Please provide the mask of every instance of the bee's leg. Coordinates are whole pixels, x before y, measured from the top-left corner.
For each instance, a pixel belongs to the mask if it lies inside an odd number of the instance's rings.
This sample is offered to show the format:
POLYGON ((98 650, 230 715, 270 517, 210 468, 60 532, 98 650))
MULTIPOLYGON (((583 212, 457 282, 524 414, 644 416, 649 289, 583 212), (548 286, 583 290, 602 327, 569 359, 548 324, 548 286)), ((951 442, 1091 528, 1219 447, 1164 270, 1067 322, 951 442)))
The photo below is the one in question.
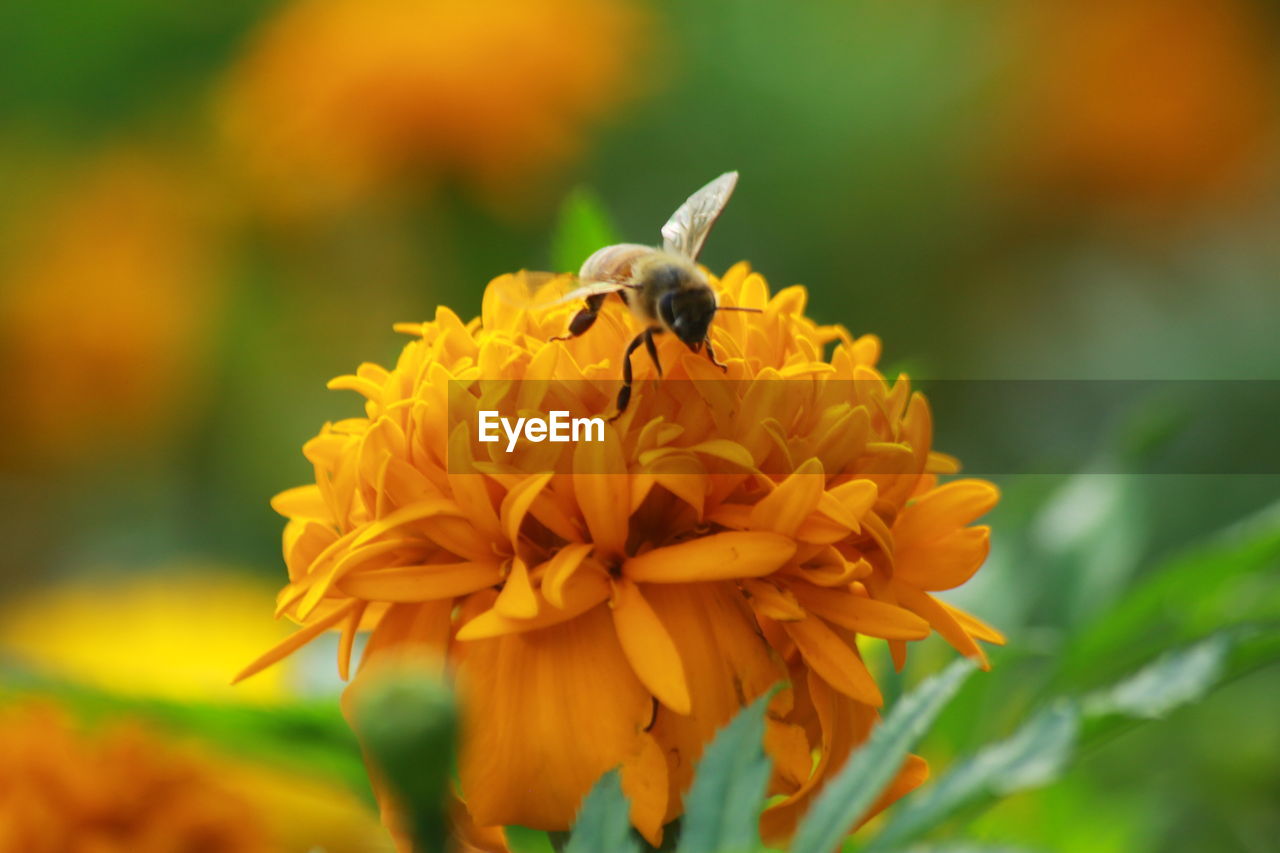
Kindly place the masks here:
POLYGON ((720 362, 717 358, 710 339, 709 336, 704 342, 709 360, 723 371, 727 373, 727 364, 720 362))
POLYGON ((663 369, 659 358, 654 340, 655 329, 651 328, 644 334, 644 343, 652 362, 656 367, 659 377, 663 376, 663 369))
POLYGON ((633 373, 630 358, 632 354, 650 335, 650 331, 646 330, 632 340, 625 351, 623 359, 623 384, 620 390, 616 401, 617 411, 609 420, 611 422, 621 416, 628 406, 631 395, 633 379, 633 373))
POLYGON ((572 319, 570 323, 568 334, 551 338, 551 341, 560 341, 572 339, 586 333, 592 326, 598 317, 598 313, 607 294, 595 294, 586 298, 586 307, 579 311, 572 319))

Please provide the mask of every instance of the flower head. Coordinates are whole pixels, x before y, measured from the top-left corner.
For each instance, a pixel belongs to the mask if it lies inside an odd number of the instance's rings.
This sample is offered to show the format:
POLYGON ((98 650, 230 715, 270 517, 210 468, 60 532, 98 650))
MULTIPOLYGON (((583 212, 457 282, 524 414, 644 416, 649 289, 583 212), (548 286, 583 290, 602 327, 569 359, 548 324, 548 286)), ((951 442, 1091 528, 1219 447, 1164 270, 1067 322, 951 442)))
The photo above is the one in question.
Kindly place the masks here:
POLYGON ((1027 65, 1015 87, 1024 103, 1007 161, 1018 164, 1016 182, 1042 198, 1050 192, 1066 198, 1142 205, 1159 210, 1238 190, 1257 177, 1258 163, 1274 136, 1272 73, 1265 25, 1255 4, 1233 0, 1211 3, 1181 0, 1060 0, 1027 8, 1030 25, 1018 42, 1027 47, 1027 65))
MULTIPOLYGON (((604 441, 503 447, 475 442, 471 413, 482 407, 605 413, 617 387, 621 352, 638 330, 621 306, 609 305, 589 334, 557 343, 577 305, 531 313, 503 297, 519 280, 500 277, 486 291, 481 318, 466 323, 442 306, 432 322, 397 327, 414 336, 391 369, 368 364, 330 384, 365 396, 365 416, 332 423, 304 447, 317 482, 278 495, 273 506, 287 517, 283 548, 290 578, 277 606, 305 627, 245 671, 255 672, 332 627, 342 630, 340 667, 345 674, 357 630, 372 629, 363 663, 400 658, 448 668, 461 686, 465 715, 460 792, 478 825, 515 824, 552 830, 568 828, 583 795, 603 772, 620 765, 635 826, 653 842, 677 815, 702 746, 738 709, 781 679, 792 685, 771 703, 766 745, 774 759, 773 803, 762 819, 766 838, 785 838, 824 781, 869 734, 883 698, 858 649, 860 637, 883 638, 900 665, 909 643, 936 631, 963 653, 982 659, 976 639, 1000 642, 997 632, 931 595, 965 582, 987 557, 988 529, 969 525, 997 502, 996 488, 977 479, 936 484, 956 461, 932 450, 928 405, 903 376, 890 384, 875 369, 880 342, 810 321, 803 287, 770 295, 765 281, 742 264, 712 282, 722 304, 762 310, 718 314, 710 337, 728 375, 669 335, 658 336, 664 382, 647 359, 637 359, 637 393, 626 413, 604 429, 604 441)), ((911 760, 881 805, 923 780, 923 761, 911 760)))
POLYGON ((201 368, 200 357, 208 336, 216 292, 207 270, 213 222, 196 186, 177 168, 144 150, 122 149, 109 152, 85 167, 83 177, 21 218, 18 250, 4 263, 3 309, 0 313, 0 365, 8 377, 0 394, 10 435, 5 447, 6 457, 74 458, 88 446, 137 442, 140 437, 154 438, 186 415, 201 368))
POLYGON ((54 851, 89 849, 153 849, 231 851, 268 851, 268 836, 254 805, 219 775, 218 768, 155 737, 139 725, 117 724, 93 733, 79 732, 56 706, 40 703, 27 703, 0 709, 0 750, 6 758, 0 764, 0 787, 7 795, 0 799, 0 848, 7 850, 54 851))
POLYGON ((639 11, 626 0, 501 0, 484 3, 454 3, 441 0, 294 0, 263 26, 228 83, 221 116, 231 147, 270 207, 287 214, 321 212, 388 191, 411 176, 433 181, 453 177, 487 190, 522 182, 576 152, 584 128, 626 98, 641 36, 639 11))
POLYGON ((118 719, 82 726, 52 700, 31 698, 0 708, 0 850, 48 853, 76 850, 204 851, 222 853, 309 849, 321 843, 332 851, 381 850, 385 837, 366 808, 349 792, 298 774, 249 765, 176 738, 140 719, 118 719))

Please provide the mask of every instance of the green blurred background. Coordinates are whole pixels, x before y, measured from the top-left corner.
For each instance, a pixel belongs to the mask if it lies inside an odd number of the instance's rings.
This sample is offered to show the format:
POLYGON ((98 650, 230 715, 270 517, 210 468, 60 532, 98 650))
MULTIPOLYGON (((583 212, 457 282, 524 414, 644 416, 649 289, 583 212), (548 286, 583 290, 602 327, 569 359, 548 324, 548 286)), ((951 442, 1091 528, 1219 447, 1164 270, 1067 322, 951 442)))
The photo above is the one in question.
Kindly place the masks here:
MULTIPOLYGON (((740 188, 702 259, 715 272, 746 258, 777 287, 807 284, 813 316, 886 339, 886 367, 929 378, 1267 379, 1280 375, 1277 215, 1280 211, 1280 12, 1265 0, 1040 0, 1036 3, 854 0, 794 3, 567 0, 457 4, 403 0, 307 0, 180 5, 144 0, 68 0, 0 8, 0 267, 0 482, 5 653, 25 664, 103 686, 227 700, 224 677, 279 635, 269 599, 284 577, 270 495, 311 478, 298 447, 325 422, 360 412, 354 396, 325 391, 324 382, 364 361, 391 362, 401 345, 390 324, 429 318, 439 302, 473 317, 485 282, 507 270, 547 267, 560 203, 575 186, 591 187, 627 240, 648 241, 687 193, 727 168, 742 171, 740 188)), ((956 598, 1010 635, 990 684, 926 744, 925 756, 944 758, 1005 731, 1032 683, 1051 681, 1071 649, 1175 554, 1277 499, 1277 478, 1265 476, 1069 477, 1003 477, 991 565, 956 598)), ((1165 722, 1109 743, 1054 786, 1009 800, 968 828, 969 835, 1060 851, 1267 850, 1279 833, 1280 684, 1272 664, 1165 722)), ((331 649, 305 654, 261 694, 272 702, 334 694, 331 649)), ((1260 567, 1240 602, 1275 601, 1276 557, 1260 567)), ((1235 438, 1243 444, 1274 441, 1272 424, 1252 424, 1235 438)), ((1194 583, 1167 606, 1194 607, 1194 583)))

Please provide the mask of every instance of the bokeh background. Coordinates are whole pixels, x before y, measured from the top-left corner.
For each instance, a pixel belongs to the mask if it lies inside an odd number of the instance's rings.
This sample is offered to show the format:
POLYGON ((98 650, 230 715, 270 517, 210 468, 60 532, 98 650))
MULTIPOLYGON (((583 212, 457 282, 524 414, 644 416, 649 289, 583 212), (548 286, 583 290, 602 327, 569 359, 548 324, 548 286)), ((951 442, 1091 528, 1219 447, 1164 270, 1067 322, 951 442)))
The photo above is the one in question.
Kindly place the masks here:
MULTIPOLYGON (((270 495, 312 477, 299 446, 324 423, 359 412, 357 398, 323 386, 363 361, 389 362, 401 345, 390 324, 429 318, 439 302, 474 316, 485 282, 508 270, 549 267, 561 203, 576 187, 590 188, 626 239, 646 242, 685 195, 725 169, 740 169, 743 181, 702 260, 714 271, 746 258, 776 286, 807 284, 814 316, 885 338, 888 368, 932 379, 1272 379, 1280 377, 1280 122, 1280 11, 1266 0, 1045 0, 1017 2, 818 0, 787 4, 621 0, 303 0, 176 4, 142 0, 65 0, 57 4, 7 3, 0 12, 0 537, 0 643, 11 694, 50 684, 77 713, 250 706, 327 707, 340 687, 324 644, 233 690, 228 676, 289 629, 269 618, 283 571, 270 495)), ((990 680, 924 747, 936 761, 1006 731, 1027 683, 1050 681, 1076 642, 1185 549, 1244 519, 1274 531, 1280 480, 1272 476, 1076 476, 1002 476, 991 565, 958 598, 1011 637, 990 680)), ((1163 722, 1108 743, 1053 786, 1013 798, 966 827, 967 836, 1054 851, 1266 850, 1280 833, 1273 795, 1280 789, 1280 680, 1272 664, 1163 722)), ((379 833, 355 766, 341 766, 316 798, 350 809, 350 822, 326 830, 329 849, 375 849, 379 833)), ((220 723, 218 744, 256 767, 306 769, 307 723, 258 741, 220 723)), ((1275 554, 1237 592, 1242 602, 1277 601, 1275 554)), ((1274 442, 1274 425, 1242 423, 1234 442, 1274 442)), ((1195 607, 1193 583, 1166 606, 1195 607)))

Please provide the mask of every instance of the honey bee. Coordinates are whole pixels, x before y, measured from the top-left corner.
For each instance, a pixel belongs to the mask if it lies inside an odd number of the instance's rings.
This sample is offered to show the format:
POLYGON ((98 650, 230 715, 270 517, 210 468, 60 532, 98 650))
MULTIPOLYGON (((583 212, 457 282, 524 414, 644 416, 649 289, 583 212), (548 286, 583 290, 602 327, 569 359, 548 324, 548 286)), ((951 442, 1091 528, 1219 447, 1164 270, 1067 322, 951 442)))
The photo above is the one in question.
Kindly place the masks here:
POLYGON ((707 184, 688 198, 661 228, 662 248, 636 244, 617 244, 598 249, 583 264, 577 277, 581 284, 556 303, 585 299, 585 307, 572 318, 567 334, 553 340, 566 340, 585 334, 593 325, 607 296, 616 292, 645 329, 628 344, 623 357, 623 382, 616 401, 615 420, 627 409, 631 396, 633 379, 631 356, 642 343, 661 377, 663 371, 653 336, 669 331, 696 353, 705 350, 708 358, 724 371, 728 367, 718 361, 707 332, 717 310, 759 311, 755 309, 720 307, 707 279, 696 263, 708 235, 726 206, 738 180, 738 172, 726 173, 707 184))

